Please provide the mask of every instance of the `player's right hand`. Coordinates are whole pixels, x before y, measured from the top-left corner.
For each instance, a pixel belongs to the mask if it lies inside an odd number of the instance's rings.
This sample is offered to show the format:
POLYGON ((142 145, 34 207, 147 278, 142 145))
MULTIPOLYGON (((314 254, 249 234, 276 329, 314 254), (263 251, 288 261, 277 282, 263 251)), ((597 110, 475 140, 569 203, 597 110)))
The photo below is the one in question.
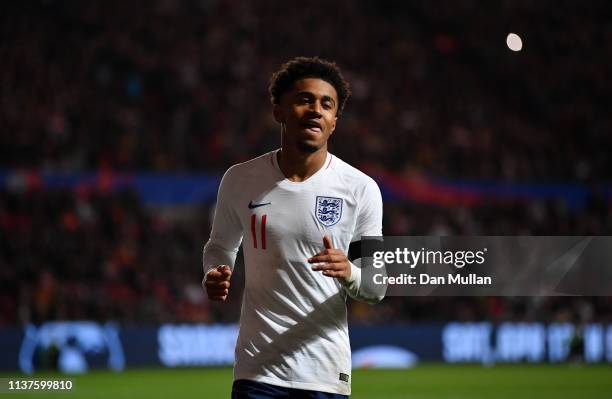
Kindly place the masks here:
POLYGON ((232 271, 228 265, 221 265, 211 269, 205 274, 202 284, 203 287, 206 291, 210 300, 217 301, 225 301, 228 296, 232 271))

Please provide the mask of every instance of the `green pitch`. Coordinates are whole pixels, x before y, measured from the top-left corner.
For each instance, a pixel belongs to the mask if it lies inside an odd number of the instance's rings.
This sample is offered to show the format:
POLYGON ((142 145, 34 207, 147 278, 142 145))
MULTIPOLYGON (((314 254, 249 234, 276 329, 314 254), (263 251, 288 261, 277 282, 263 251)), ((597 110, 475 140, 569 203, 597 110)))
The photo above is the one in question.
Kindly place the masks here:
MULTIPOLYGON (((398 399, 402 398, 423 399, 470 399, 481 398, 494 399, 509 398, 557 399, 612 398, 612 366, 529 365, 495 366, 488 368, 477 366, 458 366, 435 364, 427 364, 408 370, 357 370, 353 372, 353 392, 351 399, 398 399)), ((148 399, 229 398, 232 376, 231 369, 205 369, 154 369, 125 371, 121 373, 103 372, 94 372, 83 376, 73 377, 75 388, 72 393, 20 393, 12 394, 0 393, 0 398, 68 398, 72 399, 91 398, 139 398, 148 399)), ((66 376, 48 375, 36 375, 36 378, 66 378, 66 376)))

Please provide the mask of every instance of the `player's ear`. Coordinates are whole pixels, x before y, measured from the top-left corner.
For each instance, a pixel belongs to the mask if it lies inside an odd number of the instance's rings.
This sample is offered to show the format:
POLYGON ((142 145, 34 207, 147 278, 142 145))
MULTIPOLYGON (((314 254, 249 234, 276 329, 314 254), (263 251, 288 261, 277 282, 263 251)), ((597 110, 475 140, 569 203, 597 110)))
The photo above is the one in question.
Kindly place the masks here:
POLYGON ((281 123, 281 124, 285 122, 285 118, 283 110, 279 104, 275 104, 273 107, 273 115, 276 122, 281 123))

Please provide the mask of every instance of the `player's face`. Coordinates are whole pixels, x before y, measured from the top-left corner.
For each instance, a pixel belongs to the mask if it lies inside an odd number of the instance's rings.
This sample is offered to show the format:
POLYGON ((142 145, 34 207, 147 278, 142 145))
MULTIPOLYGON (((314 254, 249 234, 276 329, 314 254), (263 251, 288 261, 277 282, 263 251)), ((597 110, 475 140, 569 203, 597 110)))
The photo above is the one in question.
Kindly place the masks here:
POLYGON ((292 89, 284 94, 279 105, 275 106, 274 115, 277 121, 284 124, 283 139, 283 145, 295 145, 300 151, 312 153, 327 146, 327 141, 334 130, 336 125, 338 105, 337 92, 331 84, 318 78, 306 78, 295 82, 292 89))

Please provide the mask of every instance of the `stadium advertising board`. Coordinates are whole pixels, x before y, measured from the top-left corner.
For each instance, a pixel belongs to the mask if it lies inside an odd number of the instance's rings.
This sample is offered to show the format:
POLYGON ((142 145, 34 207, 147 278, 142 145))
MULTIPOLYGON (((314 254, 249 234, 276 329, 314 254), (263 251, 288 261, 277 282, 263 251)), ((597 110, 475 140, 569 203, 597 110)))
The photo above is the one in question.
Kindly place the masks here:
MULTIPOLYGON (((568 323, 526 323, 506 322, 499 324, 484 322, 452 322, 444 324, 424 324, 385 326, 353 326, 350 330, 354 368, 406 368, 421 362, 439 361, 451 363, 556 363, 572 361, 588 363, 612 363, 612 325, 594 324, 576 325, 568 323)), ((54 369, 69 373, 82 373, 92 369, 120 370, 131 367, 153 366, 174 367, 213 366, 229 366, 233 364, 235 343, 238 332, 238 325, 167 324, 156 327, 118 327, 112 324, 83 321, 79 322, 51 322, 36 326, 27 326, 23 329, 11 328, 0 329, 0 343, 4 353, 0 360, 0 368, 6 370, 20 370, 25 373, 54 369)))

